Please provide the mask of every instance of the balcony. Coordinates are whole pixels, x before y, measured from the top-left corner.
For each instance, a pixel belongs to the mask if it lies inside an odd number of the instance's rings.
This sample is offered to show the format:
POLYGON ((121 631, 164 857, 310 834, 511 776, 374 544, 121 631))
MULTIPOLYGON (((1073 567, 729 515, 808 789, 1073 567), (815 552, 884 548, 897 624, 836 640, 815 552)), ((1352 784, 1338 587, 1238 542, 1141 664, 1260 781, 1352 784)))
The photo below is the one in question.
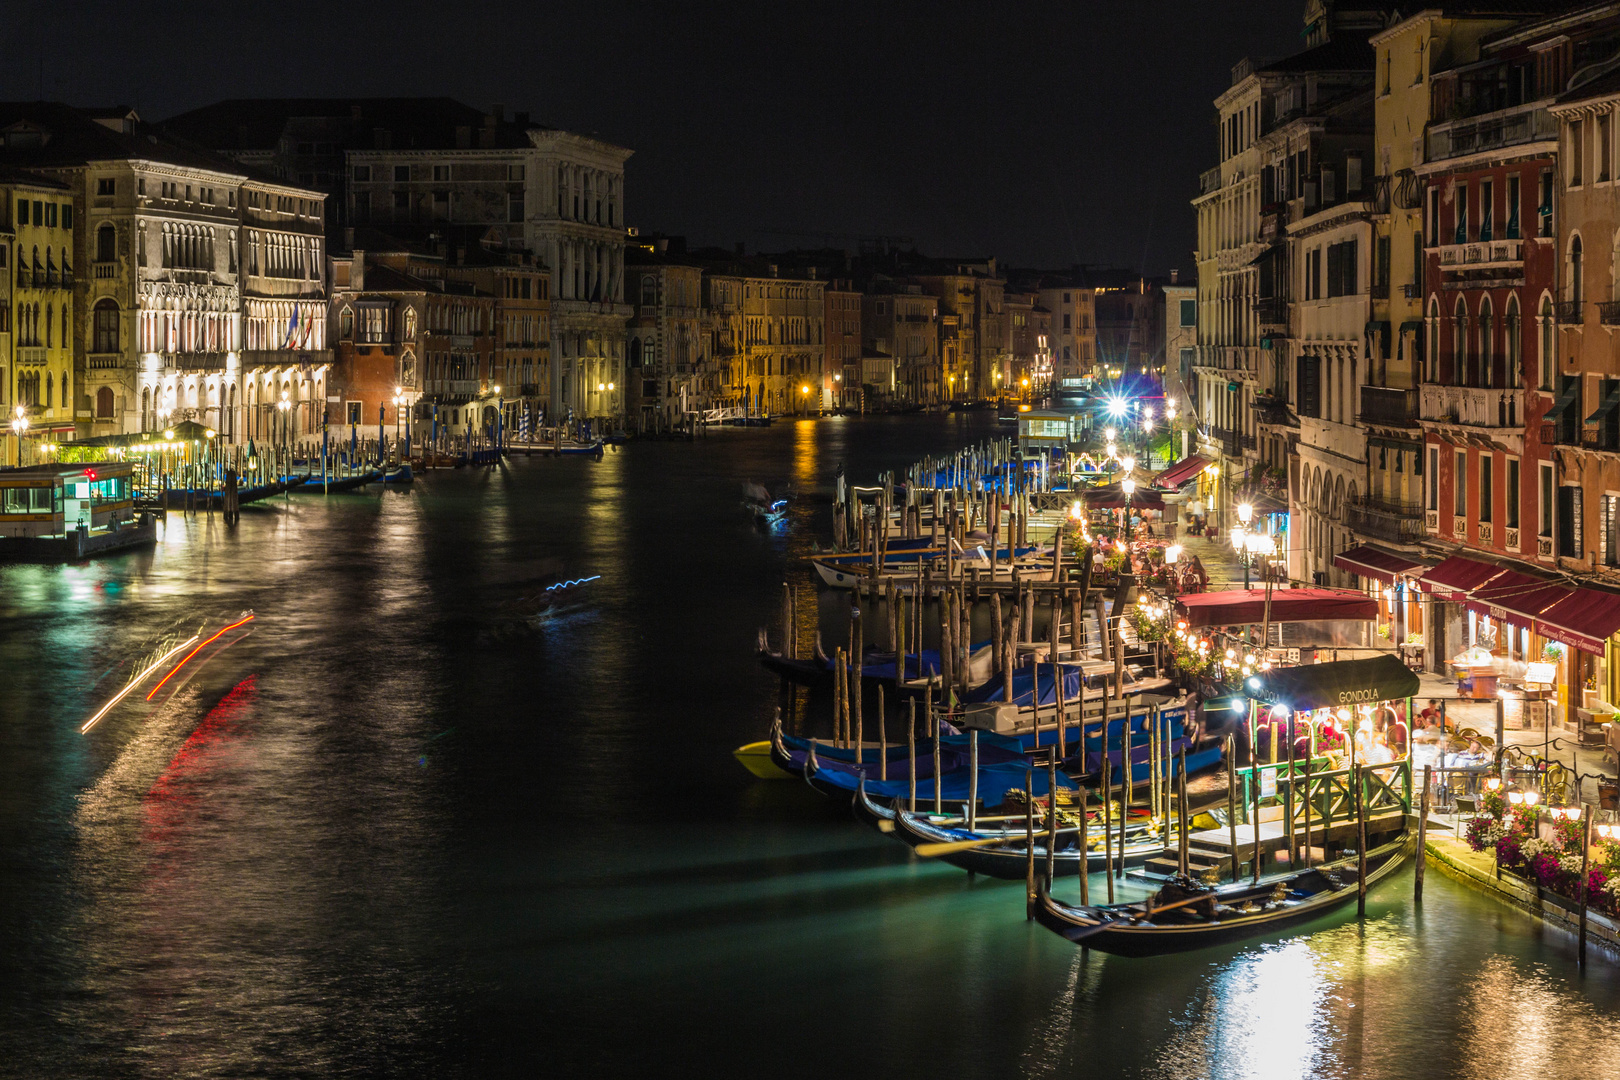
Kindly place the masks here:
POLYGON ((1287 325, 1288 301, 1281 297, 1261 297, 1254 301, 1254 309, 1259 323, 1263 325, 1284 327, 1287 325))
POLYGON ((1476 388, 1427 384, 1420 389, 1420 415, 1422 420, 1488 429, 1512 429, 1520 427, 1518 391, 1506 388, 1476 388))
POLYGON ((1423 293, 1423 287, 1421 283, 1409 283, 1402 286, 1402 292, 1404 299, 1409 301, 1420 300, 1423 293))
POLYGON ((93 265, 93 275, 96 280, 106 280, 116 278, 118 266, 116 262, 98 262, 93 265))
POLYGON ((1360 496, 1346 501, 1346 522, 1351 530, 1363 536, 1398 543, 1413 543, 1421 540, 1425 532, 1424 514, 1420 504, 1379 500, 1369 497, 1360 496))
POLYGON ((1523 269, 1523 241, 1519 239, 1501 239, 1449 244, 1437 248, 1441 271, 1523 269))
POLYGON ((1549 113, 1544 103, 1532 103, 1469 118, 1432 125, 1427 136, 1427 160, 1431 162, 1533 142, 1557 140, 1558 123, 1549 113))
POLYGON ((1369 423, 1400 427, 1415 427, 1418 414, 1418 390, 1393 388, 1368 385, 1360 387, 1360 409, 1358 420, 1364 424, 1369 423))
POLYGON ((47 362, 48 356, 46 348, 33 346, 26 347, 21 346, 14 348, 14 356, 17 366, 44 366, 47 362))
POLYGON ((1371 298, 1375 300, 1386 300, 1389 298, 1390 288, 1388 282, 1382 283, 1374 283, 1369 286, 1371 298))
POLYGON ((519 386, 520 396, 526 398, 534 398, 540 395, 539 385, 536 383, 524 383, 519 386))
POLYGON ((1620 325, 1620 301, 1601 302, 1597 305, 1600 317, 1600 322, 1604 325, 1620 325))
POLYGON ((1555 306, 1556 317, 1559 324, 1572 325, 1579 325, 1585 322, 1583 301, 1560 301, 1555 306))
POLYGON ((114 370, 120 368, 123 363, 123 355, 119 353, 90 353, 87 357, 87 366, 89 370, 114 370))

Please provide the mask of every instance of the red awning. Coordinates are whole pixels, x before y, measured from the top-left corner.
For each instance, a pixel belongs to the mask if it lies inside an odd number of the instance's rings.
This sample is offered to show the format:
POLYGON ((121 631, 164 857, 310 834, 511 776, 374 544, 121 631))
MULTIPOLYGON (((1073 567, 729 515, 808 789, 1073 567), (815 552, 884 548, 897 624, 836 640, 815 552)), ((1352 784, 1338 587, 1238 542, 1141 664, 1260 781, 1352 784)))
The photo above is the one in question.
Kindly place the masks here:
POLYGON ((1532 627, 1533 619, 1545 609, 1569 595, 1568 588, 1538 577, 1511 570, 1504 570, 1486 584, 1474 590, 1466 605, 1469 610, 1495 618, 1510 621, 1525 627, 1532 627))
MULTIPOLYGON (((1373 620, 1378 614, 1377 601, 1359 592, 1348 590, 1314 588, 1304 589, 1272 589, 1270 619, 1274 623, 1328 620, 1373 620)), ((1191 594, 1179 598, 1177 605, 1191 627, 1256 624, 1264 622, 1266 590, 1252 588, 1191 594)))
POLYGON ((1166 490, 1175 490, 1193 479, 1206 467, 1211 463, 1211 459, 1196 453, 1162 471, 1154 481, 1154 486, 1166 490))
POLYGON ((1544 610, 1534 619, 1534 629, 1540 635, 1598 655, 1603 655, 1606 640, 1620 630, 1620 594, 1585 588, 1575 588, 1573 592, 1544 610))
POLYGON ((1397 574, 1410 574, 1414 571, 1420 572, 1425 568, 1423 563, 1372 545, 1363 545, 1344 551, 1333 558, 1334 565, 1360 576, 1391 584, 1397 574))
POLYGON ((1496 565, 1458 556, 1451 556, 1423 574, 1422 588, 1441 600, 1461 602, 1467 599, 1467 594, 1503 572, 1503 568, 1496 565))
MULTIPOLYGON (((1100 509, 1118 509, 1126 507, 1127 499, 1118 483, 1089 489, 1083 493, 1082 499, 1089 508, 1100 509)), ((1162 493, 1143 487, 1137 487, 1128 501, 1133 508, 1163 510, 1162 493)))

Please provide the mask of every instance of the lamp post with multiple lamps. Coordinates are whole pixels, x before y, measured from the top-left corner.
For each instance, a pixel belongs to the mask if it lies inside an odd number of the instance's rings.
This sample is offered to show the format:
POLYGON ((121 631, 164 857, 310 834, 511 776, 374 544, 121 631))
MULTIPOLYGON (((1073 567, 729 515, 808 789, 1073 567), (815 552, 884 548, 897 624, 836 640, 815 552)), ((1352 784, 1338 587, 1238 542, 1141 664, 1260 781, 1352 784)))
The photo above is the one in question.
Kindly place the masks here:
POLYGON ((24 463, 23 446, 23 440, 26 432, 30 426, 25 406, 17 405, 10 423, 11 428, 17 439, 17 466, 22 467, 24 463))

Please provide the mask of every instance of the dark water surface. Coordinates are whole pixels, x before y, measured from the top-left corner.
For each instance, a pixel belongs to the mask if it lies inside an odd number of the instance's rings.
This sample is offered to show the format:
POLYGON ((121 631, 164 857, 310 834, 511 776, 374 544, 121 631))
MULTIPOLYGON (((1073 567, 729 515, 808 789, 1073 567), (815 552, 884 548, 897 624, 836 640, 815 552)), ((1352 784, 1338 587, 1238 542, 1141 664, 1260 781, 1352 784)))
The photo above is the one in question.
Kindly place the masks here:
POLYGON ((918 861, 799 783, 752 781, 728 753, 765 732, 777 690, 750 657, 756 627, 776 617, 783 577, 831 517, 824 498, 799 503, 789 537, 759 535, 737 508, 744 478, 825 494, 840 461, 856 480, 987 433, 983 417, 802 422, 719 434, 693 445, 641 445, 596 461, 516 461, 508 470, 430 473, 409 493, 308 497, 248 509, 234 532, 210 517, 173 518, 158 550, 69 567, 0 567, 0 1074, 22 1076, 843 1076, 1620 1077, 1620 967, 1600 959, 1582 980, 1566 938, 1431 873, 1421 914, 1410 902, 1410 872, 1375 892, 1366 925, 1333 918, 1298 937, 1145 962, 1088 956, 1023 919, 1021 887, 918 861), (252 609, 251 632, 153 698, 124 702, 86 735, 78 731, 163 635, 252 609), (590 605, 527 639, 496 635, 494 608, 560 574, 603 576, 583 593, 590 605))

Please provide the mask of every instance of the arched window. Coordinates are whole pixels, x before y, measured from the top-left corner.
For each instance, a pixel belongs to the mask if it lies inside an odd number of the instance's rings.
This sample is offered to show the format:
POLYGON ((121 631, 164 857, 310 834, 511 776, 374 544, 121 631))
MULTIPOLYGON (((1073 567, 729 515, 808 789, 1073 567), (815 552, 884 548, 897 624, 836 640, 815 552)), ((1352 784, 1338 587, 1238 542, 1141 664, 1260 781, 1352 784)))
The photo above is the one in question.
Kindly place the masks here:
POLYGON ((98 228, 96 240, 96 262, 113 262, 116 257, 116 243, 114 226, 110 224, 104 224, 98 228))
POLYGON ((1553 390, 1556 364, 1555 353, 1555 342, 1556 322, 1552 300, 1544 294, 1541 304, 1539 318, 1539 346, 1538 367, 1539 389, 1553 390))
POLYGON ((54 377, 46 372, 45 381, 45 399, 44 404, 46 408, 52 408, 53 404, 54 377))
POLYGON ((1579 305, 1583 304, 1583 258, 1581 237, 1577 234, 1571 239, 1569 275, 1569 301, 1577 306, 1575 317, 1580 322, 1579 305))
POLYGON ((1464 385, 1466 369, 1468 329, 1466 304, 1463 296, 1458 296, 1454 307, 1453 328, 1452 383, 1459 386, 1464 385))
POLYGON ((1491 388, 1496 385, 1494 369, 1494 336, 1495 328, 1494 311, 1488 294, 1487 295, 1482 297, 1479 319, 1480 333, 1478 356, 1478 380, 1472 384, 1491 388))
POLYGON ((51 306, 48 303, 45 308, 45 347, 48 348, 54 347, 54 314, 51 306))
POLYGON ((354 323, 354 316, 351 308, 345 305, 340 314, 340 340, 352 340, 354 323))
POLYGON ((1507 303, 1505 319, 1505 344, 1506 364, 1504 386, 1515 388, 1521 386, 1523 378, 1522 365, 1521 319, 1517 295, 1510 295, 1507 303))
POLYGON ((113 418, 114 402, 114 394, 111 388, 105 386, 98 389, 96 395, 96 418, 101 419, 109 419, 113 418))

